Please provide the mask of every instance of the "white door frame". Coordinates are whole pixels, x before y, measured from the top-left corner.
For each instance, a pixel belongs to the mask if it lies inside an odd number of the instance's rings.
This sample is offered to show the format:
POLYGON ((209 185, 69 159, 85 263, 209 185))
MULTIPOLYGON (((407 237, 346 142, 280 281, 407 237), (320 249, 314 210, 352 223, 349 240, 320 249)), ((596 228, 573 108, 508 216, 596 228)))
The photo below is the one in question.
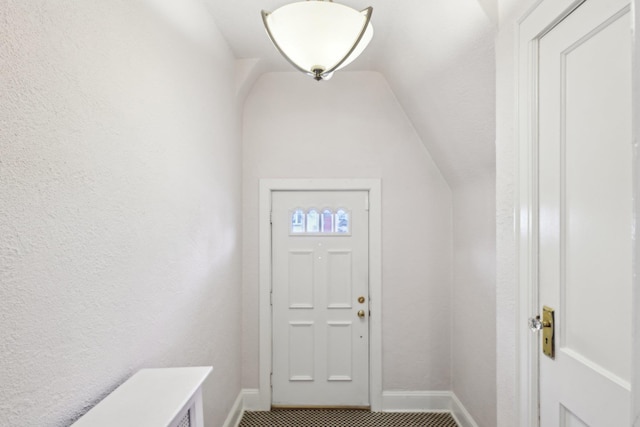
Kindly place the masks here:
POLYGON ((632 78, 633 91, 632 98, 632 132, 634 144, 633 160, 632 164, 634 180, 633 188, 634 206, 634 214, 633 218, 635 229, 633 262, 632 301, 632 316, 634 323, 632 327, 633 341, 632 346, 632 358, 634 365, 632 369, 632 419, 635 427, 640 427, 640 248, 638 244, 640 238, 640 151, 637 147, 640 142, 640 22, 640 0, 632 0, 632 20, 634 49, 633 53, 632 78))
MULTIPOLYGON (((537 130, 537 91, 538 71, 537 52, 540 38, 587 0, 539 0, 517 21, 516 40, 517 87, 516 120, 516 187, 514 219, 517 254, 517 268, 516 299, 518 303, 516 317, 516 356, 518 363, 516 383, 516 397, 518 425, 524 427, 539 427, 538 413, 539 397, 538 381, 539 369, 539 335, 528 332, 527 319, 538 313, 538 270, 537 213, 538 209, 537 186, 537 154, 538 149, 537 130)), ((634 347, 633 370, 635 377, 632 384, 635 406, 634 413, 640 415, 640 393, 634 391, 640 386, 640 279, 639 275, 640 255, 635 243, 633 290, 634 347)), ((634 119, 640 112, 640 80, 638 76, 640 57, 637 53, 639 49, 636 42, 636 51, 634 63, 634 119)), ((640 212, 639 154, 637 147, 634 151, 633 168, 635 177, 633 194, 635 213, 640 212)), ((633 125, 636 144, 640 135, 640 120, 635 119, 633 125)), ((640 231, 636 225, 636 243, 640 235, 640 231)), ((640 426, 640 419, 635 421, 634 427, 640 426)), ((640 0, 631 0, 637 7, 640 0)), ((638 224, 637 213, 633 221, 638 224)), ((638 40, 637 32, 634 37, 638 40)))
POLYGON ((371 411, 382 411, 382 335, 381 310, 382 304, 381 231, 381 183, 378 179, 260 179, 259 216, 259 272, 260 299, 259 388, 259 410, 269 410, 271 406, 272 333, 272 323, 270 297, 272 272, 271 257, 271 231, 270 220, 272 191, 368 191, 369 197, 369 302, 372 315, 369 320, 370 324, 369 354, 370 359, 369 392, 371 411))

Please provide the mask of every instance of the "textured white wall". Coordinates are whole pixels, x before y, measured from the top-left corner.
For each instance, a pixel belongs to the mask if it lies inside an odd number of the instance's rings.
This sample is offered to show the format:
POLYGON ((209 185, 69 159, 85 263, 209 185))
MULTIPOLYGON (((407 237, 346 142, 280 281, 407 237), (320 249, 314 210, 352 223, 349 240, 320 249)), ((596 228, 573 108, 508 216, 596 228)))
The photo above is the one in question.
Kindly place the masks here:
POLYGON ((451 226, 451 196, 449 188, 428 154, 383 77, 375 72, 341 72, 330 81, 318 83, 300 73, 273 73, 262 75, 246 100, 243 123, 244 201, 243 386, 250 388, 258 387, 258 295, 258 178, 382 178, 383 250, 383 389, 388 390, 450 390, 450 300, 452 251, 451 226))
POLYGON ((0 1, 0 225, 0 426, 66 426, 139 368, 213 364, 215 371, 205 385, 205 414, 209 426, 220 426, 240 388, 240 298, 241 158, 238 120, 235 107, 234 57, 198 1, 109 2, 95 1, 0 1))
POLYGON ((496 271, 495 184, 495 176, 490 172, 485 177, 456 186, 453 190, 453 211, 454 279, 452 293, 452 389, 480 427, 494 427, 496 423, 496 271))
MULTIPOLYGON (((454 260, 452 289, 451 374, 453 390, 480 426, 493 427, 496 419, 495 280, 495 135, 496 70, 494 43, 498 18, 498 2, 494 0, 421 1, 411 6, 412 16, 400 15, 396 22, 402 22, 402 31, 389 31, 373 41, 382 47, 377 62, 420 137, 451 186, 453 197, 454 260)), ((396 5, 388 1, 375 6, 377 15, 392 13, 396 5)))
POLYGON ((499 19, 498 0, 477 0, 479 4, 485 12, 487 16, 493 24, 497 26, 499 19))
MULTIPOLYGON (((471 181, 495 168, 495 63, 494 42, 496 31, 495 22, 489 19, 486 12, 493 8, 493 0, 431 0, 427 1, 411 0, 409 6, 403 2, 403 12, 398 12, 398 27, 383 34, 377 33, 372 43, 378 47, 379 57, 376 61, 420 137, 453 190, 460 183, 471 181)), ((376 7, 373 18, 389 13, 395 16, 396 2, 382 1, 376 7)))

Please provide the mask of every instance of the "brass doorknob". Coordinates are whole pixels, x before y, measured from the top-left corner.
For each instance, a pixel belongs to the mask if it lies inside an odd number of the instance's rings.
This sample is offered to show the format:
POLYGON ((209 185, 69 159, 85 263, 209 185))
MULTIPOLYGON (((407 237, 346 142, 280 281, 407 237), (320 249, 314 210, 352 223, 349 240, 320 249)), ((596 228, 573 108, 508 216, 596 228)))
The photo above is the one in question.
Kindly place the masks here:
POLYGON ((359 310, 357 313, 358 317, 360 318, 364 318, 365 316, 365 311, 363 310, 359 310))
POLYGON ((362 304, 365 302, 365 298, 364 296, 360 296, 358 299, 358 302, 362 304))

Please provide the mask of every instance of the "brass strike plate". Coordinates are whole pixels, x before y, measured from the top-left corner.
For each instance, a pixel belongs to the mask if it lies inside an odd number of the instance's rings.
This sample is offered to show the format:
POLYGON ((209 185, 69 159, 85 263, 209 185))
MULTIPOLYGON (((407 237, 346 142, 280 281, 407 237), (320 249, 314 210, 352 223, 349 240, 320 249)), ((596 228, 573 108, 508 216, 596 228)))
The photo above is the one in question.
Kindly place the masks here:
POLYGON ((542 323, 543 327, 542 342, 543 353, 547 356, 554 360, 555 356, 555 349, 554 326, 554 311, 551 307, 544 306, 543 309, 542 323))

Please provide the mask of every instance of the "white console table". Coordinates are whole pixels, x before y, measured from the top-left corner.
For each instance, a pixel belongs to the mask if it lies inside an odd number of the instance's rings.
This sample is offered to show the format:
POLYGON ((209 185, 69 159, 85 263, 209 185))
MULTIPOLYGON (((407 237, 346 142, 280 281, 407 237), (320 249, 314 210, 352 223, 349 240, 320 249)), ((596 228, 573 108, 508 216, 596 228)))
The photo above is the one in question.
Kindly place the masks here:
POLYGON ((145 369, 139 371, 105 398, 76 422, 72 427, 204 427, 202 405, 201 385, 212 370, 212 367, 186 367, 182 368, 145 369))

